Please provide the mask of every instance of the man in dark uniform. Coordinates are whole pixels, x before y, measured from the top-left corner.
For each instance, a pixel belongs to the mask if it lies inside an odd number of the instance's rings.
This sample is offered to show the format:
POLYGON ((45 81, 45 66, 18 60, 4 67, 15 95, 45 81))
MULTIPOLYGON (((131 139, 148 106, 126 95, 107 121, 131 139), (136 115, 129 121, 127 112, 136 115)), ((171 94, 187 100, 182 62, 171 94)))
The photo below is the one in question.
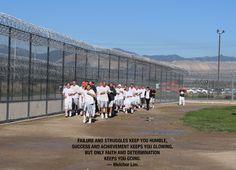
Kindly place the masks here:
POLYGON ((151 100, 150 98, 151 107, 154 108, 155 100, 156 91, 153 87, 150 91, 150 96, 151 100))
POLYGON ((112 117, 113 115, 114 100, 116 95, 116 91, 114 87, 112 82, 109 84, 110 90, 108 94, 109 102, 108 106, 109 108, 109 117, 112 117))

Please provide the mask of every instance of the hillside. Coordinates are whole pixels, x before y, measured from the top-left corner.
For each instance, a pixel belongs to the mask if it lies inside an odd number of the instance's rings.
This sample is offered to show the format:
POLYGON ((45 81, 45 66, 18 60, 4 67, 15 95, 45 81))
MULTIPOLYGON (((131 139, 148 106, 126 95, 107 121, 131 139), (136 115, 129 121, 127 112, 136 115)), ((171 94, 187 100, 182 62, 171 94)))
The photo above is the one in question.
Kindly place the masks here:
MULTIPOLYGON (((189 75, 185 75, 185 81, 192 80, 200 79, 211 80, 217 80, 218 70, 218 57, 216 56, 195 57, 193 58, 185 58, 175 54, 171 55, 145 55, 145 58, 146 57, 157 60, 168 65, 169 64, 170 64, 183 69, 187 71, 189 75)), ((236 70, 236 57, 228 56, 224 56, 222 55, 220 59, 220 80, 227 81, 232 81, 232 77, 236 70)))
MULTIPOLYGON (((217 61, 218 59, 218 57, 216 56, 209 56, 199 57, 189 58, 185 58, 175 54, 171 55, 143 55, 146 57, 160 61, 165 61, 169 62, 176 61, 197 61, 195 60, 200 61, 217 61)), ((236 61, 236 57, 228 56, 221 55, 221 61, 236 61)))

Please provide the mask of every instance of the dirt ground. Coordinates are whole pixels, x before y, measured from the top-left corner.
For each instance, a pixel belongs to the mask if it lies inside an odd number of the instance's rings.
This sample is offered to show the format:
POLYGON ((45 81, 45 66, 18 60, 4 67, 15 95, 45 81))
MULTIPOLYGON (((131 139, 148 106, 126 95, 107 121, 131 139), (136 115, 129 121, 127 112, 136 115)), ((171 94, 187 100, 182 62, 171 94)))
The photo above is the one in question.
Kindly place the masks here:
POLYGON ((149 111, 141 110, 132 114, 126 115, 122 113, 108 120, 102 120, 97 117, 97 121, 91 124, 82 124, 82 116, 75 116, 71 118, 64 118, 63 115, 31 121, 27 121, 10 124, 0 125, 0 169, 7 170, 40 170, 44 169, 49 170, 58 169, 78 170, 129 169, 156 169, 207 170, 211 169, 218 170, 225 170, 236 169, 236 133, 218 132, 204 132, 198 131, 190 127, 184 126, 180 119, 187 111, 204 108, 215 104, 195 104, 191 103, 183 107, 178 106, 175 104, 158 104, 156 108, 149 111), (76 149, 72 149, 72 144, 76 143, 78 138, 109 138, 166 138, 169 144, 173 145, 173 149, 162 149, 160 155, 140 155, 141 160, 137 161, 138 166, 133 167, 117 166, 119 167, 112 166, 110 161, 105 161, 104 156, 96 155, 85 155, 83 150, 76 149))

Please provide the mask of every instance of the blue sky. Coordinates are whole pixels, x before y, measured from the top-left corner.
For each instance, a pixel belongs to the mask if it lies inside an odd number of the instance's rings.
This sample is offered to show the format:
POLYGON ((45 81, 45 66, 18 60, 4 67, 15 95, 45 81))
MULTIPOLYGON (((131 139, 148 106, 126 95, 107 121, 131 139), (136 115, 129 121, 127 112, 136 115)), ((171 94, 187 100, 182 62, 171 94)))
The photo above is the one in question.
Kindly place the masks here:
POLYGON ((211 56, 217 55, 217 42, 218 44, 216 29, 223 29, 227 31, 222 36, 222 46, 221 50, 223 55, 236 56, 236 24, 235 20, 236 16, 236 0, 39 0, 0 0, 0 11, 9 14, 26 21, 70 36, 76 39, 82 40, 88 43, 108 48, 120 48, 138 53, 142 55, 163 54, 163 55, 176 54, 186 57, 211 56))

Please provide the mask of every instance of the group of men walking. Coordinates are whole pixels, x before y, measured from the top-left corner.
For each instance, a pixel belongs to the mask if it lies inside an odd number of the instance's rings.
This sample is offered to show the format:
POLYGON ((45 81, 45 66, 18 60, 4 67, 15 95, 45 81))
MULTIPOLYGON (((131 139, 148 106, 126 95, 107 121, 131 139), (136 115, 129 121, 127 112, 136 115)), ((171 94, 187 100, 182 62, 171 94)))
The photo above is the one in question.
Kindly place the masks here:
POLYGON ((130 86, 126 85, 120 85, 122 84, 115 85, 112 83, 106 83, 105 81, 99 82, 97 86, 92 82, 83 81, 80 86, 76 84, 76 80, 69 83, 66 83, 63 89, 65 115, 65 117, 71 117, 72 115, 76 115, 80 114, 83 118, 83 123, 92 123, 95 116, 99 116, 103 119, 107 119, 113 116, 117 113, 122 111, 127 114, 130 113, 134 113, 136 109, 143 108, 150 109, 150 107, 154 107, 155 97, 156 92, 155 89, 151 89, 148 87, 142 87, 134 86, 134 84, 130 84, 130 86))

